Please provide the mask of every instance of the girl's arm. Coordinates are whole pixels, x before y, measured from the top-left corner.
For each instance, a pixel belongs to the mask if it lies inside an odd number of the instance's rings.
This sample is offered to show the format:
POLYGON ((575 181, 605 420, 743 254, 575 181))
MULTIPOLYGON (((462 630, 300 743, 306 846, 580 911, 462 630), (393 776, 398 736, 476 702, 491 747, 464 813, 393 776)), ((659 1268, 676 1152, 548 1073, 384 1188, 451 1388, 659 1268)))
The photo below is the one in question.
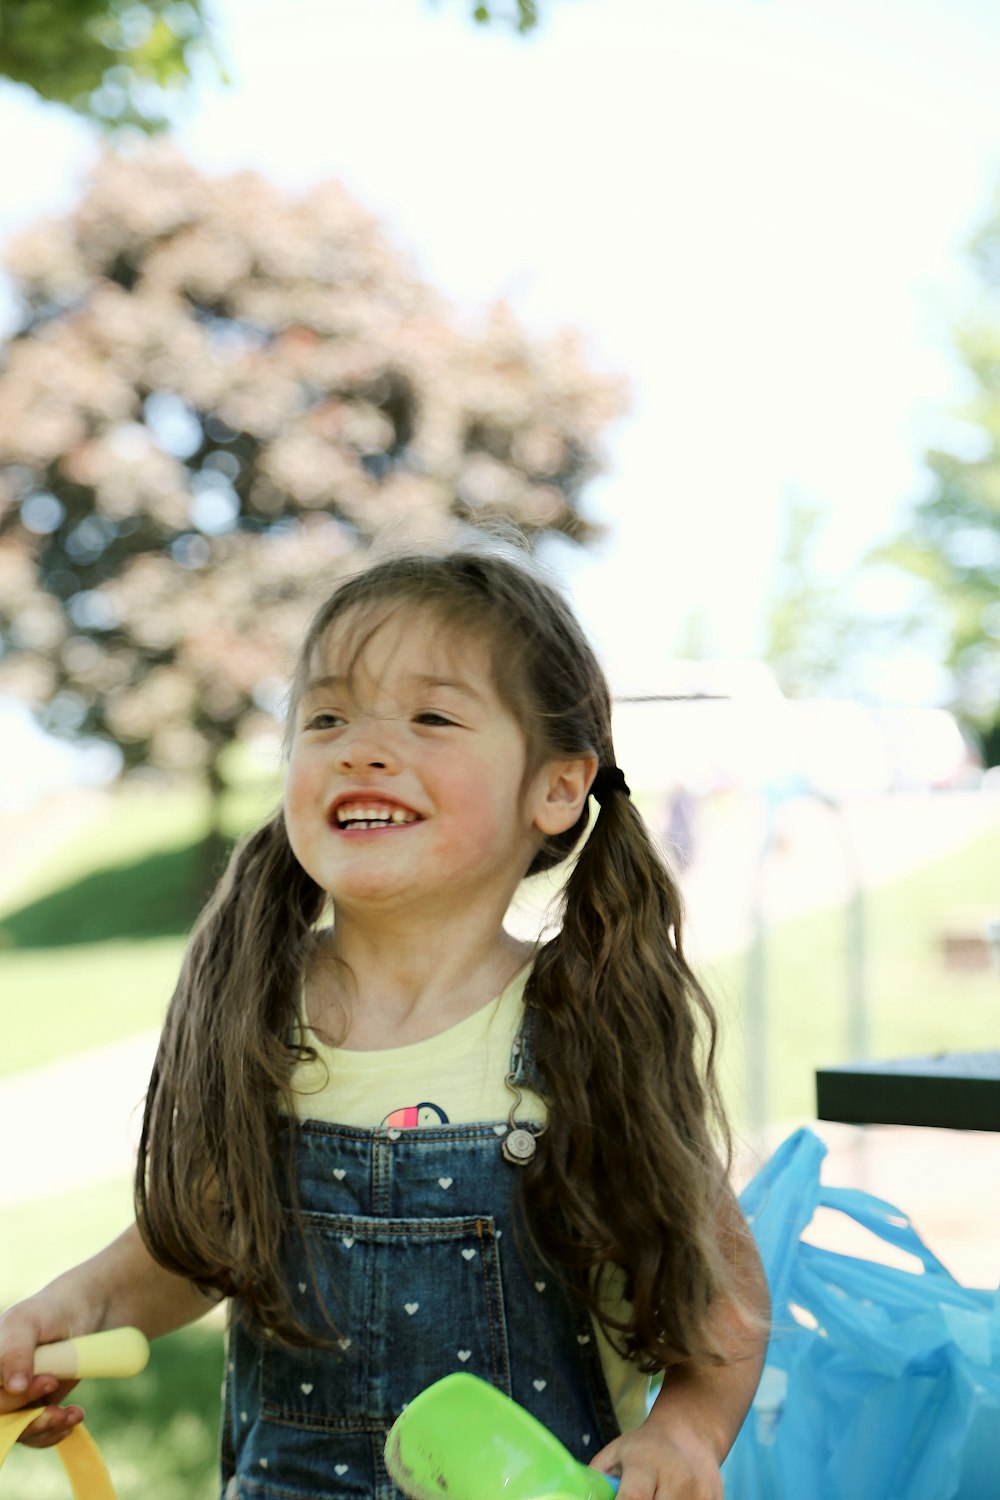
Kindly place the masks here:
POLYGON ((135 1223, 102 1251, 55 1279, 35 1295, 15 1304, 0 1316, 0 1414, 51 1397, 44 1413, 26 1430, 23 1440, 34 1446, 48 1446, 64 1437, 83 1416, 81 1408, 57 1406, 77 1382, 57 1382, 50 1377, 32 1375, 33 1355, 38 1345, 125 1325, 138 1326, 149 1339, 194 1321, 215 1305, 215 1299, 184 1278, 164 1269, 150 1256, 135 1223))
POLYGON ((678 1366, 666 1372, 661 1388, 645 1422, 605 1447, 592 1461, 592 1468, 621 1473, 619 1500, 724 1500, 720 1466, 732 1446, 752 1402, 766 1355, 770 1302, 766 1279, 753 1241, 734 1202, 731 1211, 740 1218, 731 1221, 724 1231, 734 1276, 736 1300, 718 1299, 708 1323, 708 1334, 727 1358, 721 1365, 678 1366))

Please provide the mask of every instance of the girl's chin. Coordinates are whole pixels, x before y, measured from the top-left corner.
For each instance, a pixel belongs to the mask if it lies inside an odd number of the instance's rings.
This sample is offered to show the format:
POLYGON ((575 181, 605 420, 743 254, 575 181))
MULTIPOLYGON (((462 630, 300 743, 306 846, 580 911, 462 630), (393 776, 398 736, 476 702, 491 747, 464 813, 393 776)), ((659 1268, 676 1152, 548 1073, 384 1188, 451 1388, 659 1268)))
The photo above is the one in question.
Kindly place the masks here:
POLYGON ((398 870, 379 876, 375 871, 347 876, 342 874, 326 886, 335 910, 360 915, 369 912, 375 917, 382 917, 395 910, 432 912, 437 908, 450 909, 457 897, 465 903, 468 899, 468 880, 459 880, 444 888, 438 886, 430 887, 426 880, 418 876, 411 879, 398 870))
POLYGON ((393 904, 409 904, 427 893, 418 881, 411 882, 400 880, 398 876, 379 878, 373 875, 367 877, 339 878, 328 887, 331 898, 335 906, 369 905, 383 909, 393 904))

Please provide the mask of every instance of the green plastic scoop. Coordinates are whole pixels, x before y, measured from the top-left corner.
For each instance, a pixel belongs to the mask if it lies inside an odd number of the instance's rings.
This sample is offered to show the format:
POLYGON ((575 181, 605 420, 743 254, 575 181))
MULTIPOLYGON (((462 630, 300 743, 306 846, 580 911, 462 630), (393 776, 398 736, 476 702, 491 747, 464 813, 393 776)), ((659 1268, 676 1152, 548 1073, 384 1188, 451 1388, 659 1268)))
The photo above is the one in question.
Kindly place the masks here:
POLYGON ((554 1435, 522 1407, 494 1387, 472 1375, 460 1372, 444 1377, 420 1393, 399 1416, 387 1436, 385 1463, 395 1484, 414 1500, 612 1500, 618 1483, 577 1461, 554 1435))

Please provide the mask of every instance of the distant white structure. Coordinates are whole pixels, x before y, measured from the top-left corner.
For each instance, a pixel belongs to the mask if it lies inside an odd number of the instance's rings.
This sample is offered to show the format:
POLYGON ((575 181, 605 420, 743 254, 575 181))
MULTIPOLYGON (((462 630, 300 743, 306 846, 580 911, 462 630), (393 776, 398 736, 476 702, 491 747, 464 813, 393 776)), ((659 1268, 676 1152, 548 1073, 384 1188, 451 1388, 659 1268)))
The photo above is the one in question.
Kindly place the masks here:
POLYGON ((617 755, 631 786, 638 790, 658 793, 680 784, 697 795, 738 785, 766 783, 788 773, 786 719, 788 704, 771 669, 763 662, 748 660, 676 660, 666 662, 654 689, 624 696, 615 701, 613 723, 617 755))
POLYGON ((975 784, 981 773, 980 759, 965 738, 954 716, 946 709, 931 707, 868 706, 847 700, 809 699, 789 703, 790 718, 796 738, 796 760, 806 781, 818 791, 834 798, 893 790, 944 789, 975 784))
POLYGON ((663 794, 680 785, 696 795, 742 786, 811 792, 834 799, 899 789, 931 789, 974 784, 982 768, 953 715, 943 708, 872 706, 846 699, 786 699, 772 670, 764 662, 749 660, 679 660, 666 662, 655 687, 616 699, 613 718, 617 756, 632 787, 640 791, 663 794))

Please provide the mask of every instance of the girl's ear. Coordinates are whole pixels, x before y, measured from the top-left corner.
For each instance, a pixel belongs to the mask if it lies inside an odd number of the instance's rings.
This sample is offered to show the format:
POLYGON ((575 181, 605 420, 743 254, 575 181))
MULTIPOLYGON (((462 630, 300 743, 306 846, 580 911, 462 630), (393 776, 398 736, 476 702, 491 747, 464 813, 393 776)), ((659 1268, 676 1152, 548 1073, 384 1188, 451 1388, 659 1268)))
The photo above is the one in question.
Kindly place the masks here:
POLYGON ((598 762, 596 756, 590 754, 572 759, 548 761, 538 774, 535 785, 533 825, 545 836, 555 836, 572 828, 580 818, 590 787, 596 774, 598 762))

